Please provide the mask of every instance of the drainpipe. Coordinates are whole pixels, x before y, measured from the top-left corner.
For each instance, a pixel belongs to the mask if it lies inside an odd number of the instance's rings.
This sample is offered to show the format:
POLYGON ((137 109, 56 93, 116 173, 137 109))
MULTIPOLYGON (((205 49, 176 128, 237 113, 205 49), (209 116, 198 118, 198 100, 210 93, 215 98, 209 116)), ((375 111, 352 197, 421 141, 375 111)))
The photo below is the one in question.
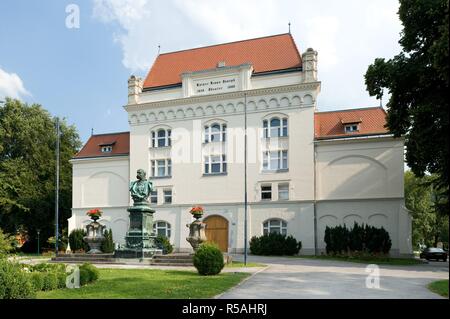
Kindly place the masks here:
POLYGON ((317 155, 316 144, 317 143, 313 142, 314 148, 313 156, 314 170, 313 174, 314 194, 313 200, 314 220, 314 255, 318 256, 318 248, 317 229, 317 199, 316 201, 317 194, 316 173, 316 159, 317 155))

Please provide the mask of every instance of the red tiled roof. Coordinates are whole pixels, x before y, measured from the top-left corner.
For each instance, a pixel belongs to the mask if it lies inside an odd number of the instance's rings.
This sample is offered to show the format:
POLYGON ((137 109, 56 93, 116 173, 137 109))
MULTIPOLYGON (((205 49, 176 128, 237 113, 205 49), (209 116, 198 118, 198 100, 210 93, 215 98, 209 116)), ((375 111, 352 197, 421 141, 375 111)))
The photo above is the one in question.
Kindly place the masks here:
POLYGON ((353 109, 336 111, 320 112, 315 113, 315 138, 319 139, 328 138, 350 136, 381 134, 385 134, 389 132, 384 126, 386 123, 386 113, 383 108, 379 107, 371 107, 373 108, 353 109), (352 133, 345 133, 344 129, 344 125, 351 123, 359 123, 359 131, 352 133))
POLYGON ((258 73, 271 71, 288 69, 302 67, 302 62, 301 57, 291 34, 280 34, 271 36, 234 42, 209 46, 174 52, 159 54, 148 74, 144 82, 143 88, 151 88, 177 84, 181 83, 181 74, 185 72, 191 72, 216 68, 218 62, 225 61, 226 66, 234 66, 246 63, 250 63, 253 65, 254 73, 258 73))
POLYGON ((121 132, 119 133, 114 133, 104 134, 92 135, 83 147, 73 158, 99 157, 104 157, 120 155, 125 155, 129 154, 129 132, 121 132), (112 145, 112 152, 105 153, 101 152, 101 145, 112 145))

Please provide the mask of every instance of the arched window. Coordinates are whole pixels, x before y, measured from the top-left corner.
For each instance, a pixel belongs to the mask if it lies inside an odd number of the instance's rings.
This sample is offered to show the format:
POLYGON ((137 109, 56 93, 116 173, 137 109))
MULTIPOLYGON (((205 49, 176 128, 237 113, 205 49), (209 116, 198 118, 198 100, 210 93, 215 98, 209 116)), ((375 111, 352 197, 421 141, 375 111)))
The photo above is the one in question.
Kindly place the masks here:
POLYGON ((226 124, 221 124, 215 123, 209 126, 205 126, 205 143, 214 142, 222 142, 226 141, 226 124))
POLYGON ((151 132, 152 140, 152 147, 166 147, 171 146, 171 130, 169 129, 159 129, 159 130, 151 132))
POLYGON ((162 221, 155 221, 153 225, 153 230, 156 236, 160 236, 158 235, 164 236, 168 238, 170 238, 171 234, 171 226, 168 222, 162 221))
POLYGON ((264 138, 275 137, 283 137, 288 135, 288 122, 287 118, 283 118, 281 119, 277 117, 274 117, 269 120, 263 120, 263 124, 264 138))
POLYGON ((268 235, 270 233, 276 233, 284 235, 287 235, 287 224, 288 223, 283 220, 279 219, 269 219, 263 223, 263 233, 264 235, 268 235))

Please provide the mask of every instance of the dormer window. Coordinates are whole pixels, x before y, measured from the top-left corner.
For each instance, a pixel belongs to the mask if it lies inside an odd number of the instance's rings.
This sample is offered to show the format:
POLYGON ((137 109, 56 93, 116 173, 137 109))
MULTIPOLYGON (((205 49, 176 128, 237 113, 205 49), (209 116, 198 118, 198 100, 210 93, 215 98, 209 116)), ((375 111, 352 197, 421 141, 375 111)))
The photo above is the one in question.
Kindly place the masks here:
POLYGON ((113 145, 116 143, 114 142, 107 142, 109 143, 105 143, 99 144, 101 152, 104 153, 111 153, 113 148, 113 145))
POLYGON ((356 123, 354 124, 349 124, 345 125, 345 133, 354 133, 359 131, 359 127, 357 126, 360 126, 356 123))

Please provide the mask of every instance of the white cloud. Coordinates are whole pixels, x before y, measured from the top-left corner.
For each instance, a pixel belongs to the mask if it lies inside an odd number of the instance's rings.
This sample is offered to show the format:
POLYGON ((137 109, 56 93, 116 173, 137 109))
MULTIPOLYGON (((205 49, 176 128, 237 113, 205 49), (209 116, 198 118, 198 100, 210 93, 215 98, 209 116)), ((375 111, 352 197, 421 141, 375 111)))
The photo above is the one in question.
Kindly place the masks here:
POLYGON ((18 99, 22 97, 30 94, 25 88, 21 79, 16 73, 9 73, 0 68, 0 99, 4 99, 6 97, 16 98, 18 99))
POLYGON ((290 0, 181 0, 159 1, 137 0, 94 0, 94 16, 104 23, 118 25, 113 37, 121 46, 123 53, 123 65, 131 71, 147 72, 156 57, 159 43, 162 52, 166 52, 287 32, 290 21, 293 36, 300 51, 304 52, 310 46, 319 52, 319 77, 322 82, 322 92, 319 97, 319 105, 321 109, 329 109, 337 107, 359 107, 375 105, 379 102, 367 95, 363 77, 368 65, 377 57, 391 57, 401 51, 398 42, 401 25, 396 13, 399 5, 397 0, 378 0, 373 2, 354 0, 331 1, 327 0, 306 1, 290 0))

